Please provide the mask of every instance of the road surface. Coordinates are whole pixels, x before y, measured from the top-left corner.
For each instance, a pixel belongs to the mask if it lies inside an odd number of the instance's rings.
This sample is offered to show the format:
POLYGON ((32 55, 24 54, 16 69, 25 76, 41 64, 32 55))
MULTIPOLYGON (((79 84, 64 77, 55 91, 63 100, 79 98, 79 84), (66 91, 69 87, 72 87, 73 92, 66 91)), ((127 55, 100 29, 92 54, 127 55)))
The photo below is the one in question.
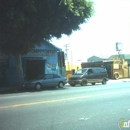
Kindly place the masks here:
MULTIPOLYGON (((130 82, 115 82, 109 83, 105 85, 100 84, 84 86, 79 86, 73 87, 67 86, 63 89, 45 89, 39 92, 32 91, 28 91, 9 94, 0 94, 0 130, 118 130, 125 129, 122 127, 126 127, 121 123, 123 122, 127 123, 130 119, 130 82)), ((124 128, 126 129, 130 129, 128 122, 128 128, 124 128)))

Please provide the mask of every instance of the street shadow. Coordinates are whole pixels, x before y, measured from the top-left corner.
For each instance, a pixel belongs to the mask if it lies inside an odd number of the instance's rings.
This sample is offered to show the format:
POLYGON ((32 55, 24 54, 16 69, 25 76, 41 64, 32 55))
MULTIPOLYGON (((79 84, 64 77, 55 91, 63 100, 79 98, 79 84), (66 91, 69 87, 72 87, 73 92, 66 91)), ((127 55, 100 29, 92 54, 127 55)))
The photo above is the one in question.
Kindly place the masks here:
POLYGON ((69 86, 72 87, 90 87, 99 86, 103 85, 104 87, 104 85, 100 83, 95 83, 97 84, 93 85, 90 83, 89 82, 86 86, 82 86, 79 84, 78 84, 74 86, 69 86))
POLYGON ((23 88, 17 89, 8 89, 6 90, 7 89, 0 91, 0 94, 10 94, 19 93, 32 92, 33 93, 34 92, 38 92, 47 91, 45 90, 49 91, 53 91, 64 90, 68 88, 66 86, 62 88, 54 87, 47 87, 40 89, 42 90, 31 89, 33 88, 29 89, 25 88, 27 89, 23 88))

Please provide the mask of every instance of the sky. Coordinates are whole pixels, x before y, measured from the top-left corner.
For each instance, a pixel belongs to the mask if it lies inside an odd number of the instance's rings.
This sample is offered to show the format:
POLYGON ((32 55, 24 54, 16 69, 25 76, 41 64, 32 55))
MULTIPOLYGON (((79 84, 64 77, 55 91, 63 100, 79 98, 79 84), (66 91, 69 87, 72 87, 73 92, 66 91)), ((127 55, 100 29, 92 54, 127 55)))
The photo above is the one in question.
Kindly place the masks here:
POLYGON ((64 52, 65 50, 65 46, 67 45, 69 50, 68 51, 68 60, 72 60, 70 61, 75 63, 80 61, 85 62, 87 62, 87 59, 92 56, 107 57, 108 57, 114 54, 119 54, 116 50, 116 42, 120 42, 124 45, 123 46, 121 53, 126 54, 130 54, 130 0, 90 0, 95 3, 94 4, 94 8, 95 12, 93 16, 85 23, 80 25, 80 30, 73 32, 70 36, 62 35, 62 38, 58 39, 54 38, 51 40, 51 44, 52 43, 58 47, 63 49, 64 52))

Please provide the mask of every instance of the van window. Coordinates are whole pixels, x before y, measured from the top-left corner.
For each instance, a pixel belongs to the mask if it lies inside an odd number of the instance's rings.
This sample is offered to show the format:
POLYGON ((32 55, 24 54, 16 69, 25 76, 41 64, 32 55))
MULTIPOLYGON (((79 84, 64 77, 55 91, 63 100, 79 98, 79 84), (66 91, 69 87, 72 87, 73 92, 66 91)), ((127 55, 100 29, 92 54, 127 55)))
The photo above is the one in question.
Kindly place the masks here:
POLYGON ((105 69, 101 68, 100 70, 101 72, 105 72, 105 69))
POLYGON ((89 69, 88 71, 88 75, 89 74, 93 73, 92 69, 89 69))
POLYGON ((74 74, 78 74, 76 75, 81 74, 86 73, 84 72, 88 69, 84 68, 79 70, 74 74))
POLYGON ((100 69, 94 69, 95 74, 96 73, 100 73, 101 72, 100 69))

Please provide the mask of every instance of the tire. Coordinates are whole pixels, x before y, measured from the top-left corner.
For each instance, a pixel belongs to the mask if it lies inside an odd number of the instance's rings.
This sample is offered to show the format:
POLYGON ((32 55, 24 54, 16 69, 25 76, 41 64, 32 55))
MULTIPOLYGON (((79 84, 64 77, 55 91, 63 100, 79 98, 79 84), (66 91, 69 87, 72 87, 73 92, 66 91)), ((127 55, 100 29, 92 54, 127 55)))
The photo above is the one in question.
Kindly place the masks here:
POLYGON ((35 86, 36 91, 37 90, 41 90, 42 86, 40 83, 37 83, 35 86))
POLYGON ((59 82, 58 85, 59 88, 63 88, 64 87, 64 83, 63 82, 59 82))
POLYGON ((86 86, 87 85, 87 81, 86 80, 82 80, 81 86, 86 86))
POLYGON ((70 84, 70 86, 74 87, 76 85, 74 84, 70 84))
POLYGON ((117 73, 115 74, 114 75, 114 79, 119 79, 119 74, 117 73))
POLYGON ((90 83, 93 85, 95 85, 95 83, 90 83))
POLYGON ((104 85, 107 83, 106 79, 103 79, 102 82, 103 86, 104 85))

